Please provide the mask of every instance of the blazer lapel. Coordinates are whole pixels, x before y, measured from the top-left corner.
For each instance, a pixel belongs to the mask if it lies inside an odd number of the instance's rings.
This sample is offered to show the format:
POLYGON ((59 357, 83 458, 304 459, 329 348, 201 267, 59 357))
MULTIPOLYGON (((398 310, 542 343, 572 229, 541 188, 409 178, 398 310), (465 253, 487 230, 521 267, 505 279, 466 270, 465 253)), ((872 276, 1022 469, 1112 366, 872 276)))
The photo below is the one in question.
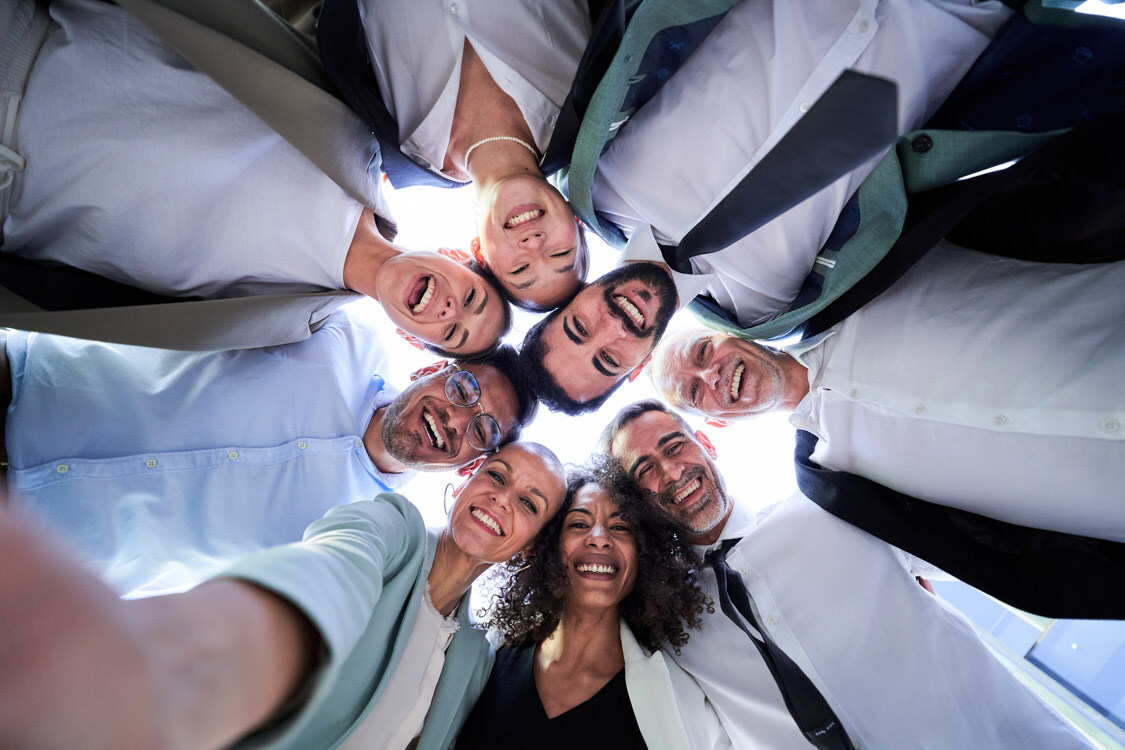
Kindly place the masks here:
POLYGON ((626 684, 633 710, 645 741, 650 750, 680 750, 691 746, 680 707, 673 692, 669 669, 663 653, 659 650, 648 656, 623 620, 620 624, 621 639, 625 660, 626 684))

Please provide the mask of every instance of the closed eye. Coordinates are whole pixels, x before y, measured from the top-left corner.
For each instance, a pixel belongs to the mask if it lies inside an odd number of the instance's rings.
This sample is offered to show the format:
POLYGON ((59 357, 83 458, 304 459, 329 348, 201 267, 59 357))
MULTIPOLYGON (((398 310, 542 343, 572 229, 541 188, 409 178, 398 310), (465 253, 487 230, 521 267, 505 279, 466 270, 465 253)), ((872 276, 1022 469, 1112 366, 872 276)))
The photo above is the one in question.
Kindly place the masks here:
POLYGON ((508 275, 516 276, 523 273, 529 268, 529 264, 524 264, 510 271, 508 275))
POLYGON ((453 339, 457 329, 457 325, 458 324, 454 323, 447 327, 445 334, 443 338, 443 342, 448 343, 453 339))
POLYGON ((463 307, 467 308, 476 297, 476 291, 475 287, 469 289, 469 291, 463 301, 463 307))
POLYGON ((699 390, 698 384, 693 384, 690 389, 689 394, 689 398, 688 405, 695 406, 697 402, 699 390))
POLYGON ((555 253, 550 255, 551 258, 563 258, 571 254, 574 250, 574 248, 569 248, 557 253, 555 253))

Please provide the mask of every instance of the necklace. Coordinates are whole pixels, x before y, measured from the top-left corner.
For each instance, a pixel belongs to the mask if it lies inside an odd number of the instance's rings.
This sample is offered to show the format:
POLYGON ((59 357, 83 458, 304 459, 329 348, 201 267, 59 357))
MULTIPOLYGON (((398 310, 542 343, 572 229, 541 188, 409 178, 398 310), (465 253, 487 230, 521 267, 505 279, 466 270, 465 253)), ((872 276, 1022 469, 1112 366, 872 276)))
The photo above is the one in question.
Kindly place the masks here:
POLYGON ((482 139, 473 144, 466 151, 463 163, 463 170, 468 174, 468 164, 470 156, 476 148, 489 142, 502 141, 509 141, 518 143, 530 151, 538 162, 539 156, 539 152, 533 145, 519 138, 508 136, 495 136, 482 139))

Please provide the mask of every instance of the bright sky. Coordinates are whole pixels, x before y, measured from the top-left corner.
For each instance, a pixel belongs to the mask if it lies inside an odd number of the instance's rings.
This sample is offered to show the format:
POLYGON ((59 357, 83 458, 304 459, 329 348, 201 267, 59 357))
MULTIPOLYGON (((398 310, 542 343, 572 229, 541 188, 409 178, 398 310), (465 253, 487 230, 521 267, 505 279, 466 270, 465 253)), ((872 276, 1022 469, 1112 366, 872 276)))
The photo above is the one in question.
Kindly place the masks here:
MULTIPOLYGON (((732 495, 757 508, 783 499, 795 490, 793 463, 794 430, 781 415, 767 415, 723 428, 706 427, 699 418, 688 417, 690 424, 705 429, 718 451, 718 462, 732 495)), ((476 227, 472 189, 411 188, 395 193, 384 182, 400 232, 396 242, 417 249, 446 246, 467 249, 476 227)), ((632 383, 623 385, 599 411, 574 418, 540 409, 536 419, 522 432, 525 438, 546 444, 566 463, 583 463, 604 426, 621 407, 644 398, 657 397, 646 373, 632 383)), ((443 496, 447 482, 460 483, 460 478, 449 472, 420 474, 401 490, 421 509, 428 527, 444 525, 443 496)), ((370 303, 371 315, 379 317, 388 335, 385 342, 400 365, 385 378, 399 389, 406 386, 411 371, 436 360, 436 355, 416 350, 392 333, 394 327, 375 303, 370 303)), ((618 253, 590 234, 591 267, 589 279, 595 279, 614 266, 618 253)), ((516 310, 513 329, 505 342, 518 346, 526 332, 540 316, 516 310)), ((682 312, 673 318, 668 331, 702 327, 689 312, 682 312)))

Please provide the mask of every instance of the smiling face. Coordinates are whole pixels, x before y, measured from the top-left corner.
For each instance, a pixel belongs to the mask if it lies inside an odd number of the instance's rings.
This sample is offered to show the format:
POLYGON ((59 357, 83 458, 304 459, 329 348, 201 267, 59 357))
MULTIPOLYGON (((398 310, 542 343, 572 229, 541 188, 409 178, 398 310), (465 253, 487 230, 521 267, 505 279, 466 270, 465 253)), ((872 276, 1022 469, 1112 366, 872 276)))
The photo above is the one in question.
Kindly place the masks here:
POLYGON ((457 546, 466 553, 484 562, 497 563, 508 559, 530 546, 545 524, 561 507, 566 490, 560 467, 544 458, 537 450, 520 443, 511 443, 490 456, 462 490, 450 512, 448 527, 457 546))
POLYGON ((652 370, 654 384, 669 403, 685 410, 721 418, 739 418, 770 411, 783 406, 786 394, 783 360, 786 355, 734 336, 710 332, 692 333, 678 336, 661 343, 654 354, 652 370))
POLYGON ((659 265, 652 263, 632 263, 611 272, 581 291, 543 330, 541 340, 546 351, 542 362, 568 397, 579 402, 589 401, 609 391, 650 353, 664 331, 676 308, 677 296, 670 275, 659 265))
MULTIPOLYGON (((515 428, 518 405, 517 397, 508 378, 489 365, 467 365, 462 368, 473 373, 481 388, 480 401, 472 407, 462 407, 451 403, 445 393, 445 382, 455 370, 450 368, 418 380, 398 396, 387 408, 382 424, 381 437, 384 446, 394 458, 412 468, 435 471, 462 465, 476 458, 481 452, 472 447, 466 436, 471 420, 483 411, 493 416, 506 436, 515 428)), ((487 445, 487 435, 481 434, 475 437, 479 445, 487 445)), ((480 420, 471 429, 481 428, 480 420)))
POLYGON ((629 478, 641 489, 646 501, 676 524, 687 529, 697 538, 716 531, 729 515, 732 507, 720 474, 703 445, 675 418, 665 412, 653 410, 644 412, 624 425, 617 433, 610 445, 612 455, 624 468, 629 478))
POLYGON ((633 526, 622 518, 620 509, 606 489, 590 482, 578 490, 564 518, 559 541, 559 557, 567 577, 567 605, 597 610, 618 606, 633 590, 637 575, 637 548, 633 526))
POLYGON ((487 349, 500 337, 505 321, 504 308, 507 304, 483 278, 465 265, 433 251, 411 251, 401 253, 384 264, 375 282, 376 297, 396 325, 424 342, 459 356, 477 353, 487 349))
POLYGON ((513 299, 532 304, 539 309, 550 309, 572 296, 584 280, 587 263, 585 244, 579 241, 579 231, 574 215, 562 195, 542 177, 522 174, 501 181, 491 190, 479 196, 479 231, 481 252, 484 262, 513 299))

